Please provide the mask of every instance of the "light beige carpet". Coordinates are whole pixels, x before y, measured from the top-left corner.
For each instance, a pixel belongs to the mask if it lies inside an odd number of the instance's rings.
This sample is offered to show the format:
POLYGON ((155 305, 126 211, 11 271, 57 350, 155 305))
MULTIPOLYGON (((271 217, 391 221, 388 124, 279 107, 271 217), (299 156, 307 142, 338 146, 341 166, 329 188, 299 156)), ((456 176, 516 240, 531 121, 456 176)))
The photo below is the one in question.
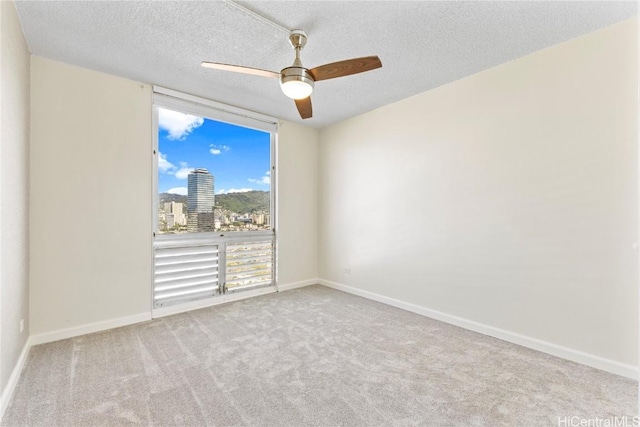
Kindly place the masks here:
POLYGON ((416 425, 557 426, 559 417, 606 418, 636 415, 637 382, 557 358, 318 285, 181 314, 123 328, 33 347, 2 426, 89 426, 149 425, 160 426, 238 426, 395 426, 416 425))

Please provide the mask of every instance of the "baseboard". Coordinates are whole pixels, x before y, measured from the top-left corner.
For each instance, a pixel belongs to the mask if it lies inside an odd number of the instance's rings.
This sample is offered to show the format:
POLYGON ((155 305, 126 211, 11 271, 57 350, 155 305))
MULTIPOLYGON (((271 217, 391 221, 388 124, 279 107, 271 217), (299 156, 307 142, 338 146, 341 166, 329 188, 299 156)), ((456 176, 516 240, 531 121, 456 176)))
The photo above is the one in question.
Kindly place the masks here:
POLYGON ((107 330, 124 326, 151 320, 151 313, 141 313, 139 314, 98 322, 83 325, 76 327, 69 328, 33 335, 30 337, 31 345, 37 345, 83 335, 107 330))
POLYGON ((193 310, 205 308, 217 305, 249 298, 260 295, 268 294, 277 292, 276 288, 272 286, 235 293, 230 293, 223 295, 177 305, 154 309, 151 316, 154 318, 164 317, 193 310))
POLYGON ((318 283, 322 285, 392 306, 466 329, 549 354, 558 357, 636 380, 639 378, 639 371, 637 367, 555 344, 473 321, 388 297, 375 293, 319 278, 318 283))
POLYGON ((308 286, 312 285, 319 284, 319 279, 316 278, 295 282, 283 284, 280 284, 277 286, 279 291, 285 291, 289 290, 308 286))
POLYGON ((25 364, 32 344, 31 342, 31 338, 28 338, 24 345, 6 386, 0 398, 0 421, 1 421, 10 402, 18 382, 20 375, 25 364))
POLYGON ((236 293, 232 293, 220 296, 186 303, 178 305, 154 309, 152 313, 153 318, 163 317, 198 309, 205 308, 221 304, 240 300, 266 294, 298 288, 315 284, 318 284, 318 279, 310 279, 308 280, 284 284, 273 287, 262 288, 251 291, 245 291, 236 293))

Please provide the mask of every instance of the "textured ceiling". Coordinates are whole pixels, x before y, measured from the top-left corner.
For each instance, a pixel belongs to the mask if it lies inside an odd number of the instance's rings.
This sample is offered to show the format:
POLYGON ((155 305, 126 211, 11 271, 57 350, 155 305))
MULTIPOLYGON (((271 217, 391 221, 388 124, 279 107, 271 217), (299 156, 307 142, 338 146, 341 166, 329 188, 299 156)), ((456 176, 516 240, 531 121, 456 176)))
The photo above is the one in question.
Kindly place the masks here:
POLYGON ((170 88, 319 128, 416 94, 637 15, 637 2, 512 2, 288 1, 243 1, 238 3, 288 28, 301 28, 310 35, 302 56, 303 64, 309 68, 326 63, 360 56, 379 55, 384 68, 362 74, 318 83, 313 95, 314 117, 304 121, 300 119, 293 102, 281 93, 277 80, 202 68, 199 63, 203 60, 244 65, 277 71, 292 63, 294 55, 284 32, 222 1, 43 1, 16 1, 28 45, 33 54, 92 69, 170 88))

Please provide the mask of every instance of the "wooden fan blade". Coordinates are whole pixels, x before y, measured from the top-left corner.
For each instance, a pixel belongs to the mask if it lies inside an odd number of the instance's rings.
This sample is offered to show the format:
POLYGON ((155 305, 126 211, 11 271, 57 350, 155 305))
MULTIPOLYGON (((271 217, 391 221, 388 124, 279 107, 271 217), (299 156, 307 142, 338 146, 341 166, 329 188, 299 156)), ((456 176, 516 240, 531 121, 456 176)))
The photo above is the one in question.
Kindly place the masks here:
POLYGON ((312 106, 311 99, 312 98, 308 97, 307 98, 299 99, 294 100, 297 108, 302 119, 312 118, 312 106))
POLYGON ((272 71, 254 68, 242 66, 219 63, 203 61, 201 64, 203 67, 227 71, 237 72, 242 73, 260 76, 270 77, 280 78, 280 73, 272 71))
POLYGON ((318 81, 341 77, 368 71, 382 67, 382 64, 378 56, 370 56, 366 57, 357 58, 331 63, 310 69, 309 72, 315 81, 318 81))

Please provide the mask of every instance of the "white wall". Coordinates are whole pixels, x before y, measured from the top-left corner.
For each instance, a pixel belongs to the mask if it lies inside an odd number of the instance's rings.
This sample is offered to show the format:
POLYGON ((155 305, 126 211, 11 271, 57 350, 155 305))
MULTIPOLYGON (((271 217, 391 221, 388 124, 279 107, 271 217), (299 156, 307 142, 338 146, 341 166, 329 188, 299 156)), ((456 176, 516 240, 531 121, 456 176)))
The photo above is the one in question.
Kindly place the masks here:
POLYGON ((631 20, 533 54, 330 127, 320 133, 319 260, 320 278, 575 350, 633 367, 637 366, 638 273, 637 255, 631 248, 637 237, 638 36, 636 20, 631 20))
POLYGON ((276 229, 278 240, 277 254, 278 258, 278 283, 284 285, 315 279, 318 275, 317 253, 318 241, 317 217, 318 171, 318 130, 289 122, 281 122, 278 131, 277 176, 277 192, 278 208, 276 229))
MULTIPOLYGON (((55 332, 69 328, 84 328, 88 325, 125 318, 133 321, 151 316, 152 226, 151 88, 147 85, 34 56, 32 60, 31 163, 31 333, 36 335, 55 332)), ((285 122, 280 125, 277 160, 279 228, 278 239, 279 283, 286 284, 317 278, 317 131, 285 122)))
POLYGON ((28 263, 29 241, 29 107, 29 51, 22 34, 21 26, 13 1, 1 1, 0 6, 0 38, 1 42, 0 55, 0 216, 0 297, 1 303, 0 360, 0 389, 4 391, 28 337, 29 325, 28 287, 29 279, 28 263), (19 332, 20 319, 24 319, 24 330, 19 332))
POLYGON ((150 312, 152 171, 151 152, 151 87, 146 85, 34 56, 31 63, 31 266, 30 303, 31 335, 150 312))

